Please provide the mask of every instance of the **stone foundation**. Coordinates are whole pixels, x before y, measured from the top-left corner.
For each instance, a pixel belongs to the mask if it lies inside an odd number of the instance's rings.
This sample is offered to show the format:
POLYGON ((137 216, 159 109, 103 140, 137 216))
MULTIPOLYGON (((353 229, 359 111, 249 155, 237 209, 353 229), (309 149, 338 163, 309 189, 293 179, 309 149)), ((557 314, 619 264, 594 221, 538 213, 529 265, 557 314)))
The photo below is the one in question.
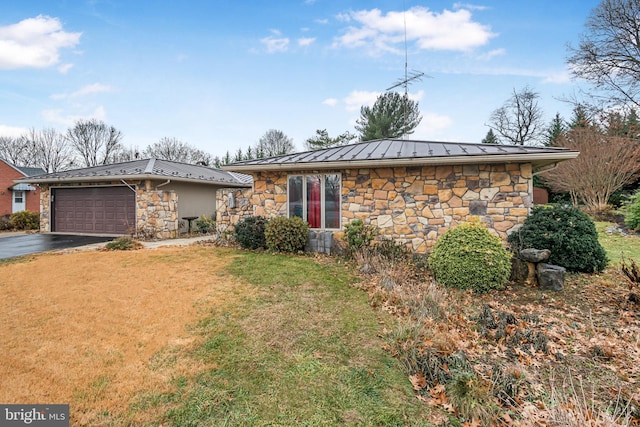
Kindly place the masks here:
POLYGON ((233 225, 243 218, 254 215, 254 208, 251 203, 251 199, 253 192, 251 188, 224 188, 216 191, 216 229, 220 233, 230 232, 234 230, 233 225), (229 195, 233 197, 234 205, 232 208, 229 195))

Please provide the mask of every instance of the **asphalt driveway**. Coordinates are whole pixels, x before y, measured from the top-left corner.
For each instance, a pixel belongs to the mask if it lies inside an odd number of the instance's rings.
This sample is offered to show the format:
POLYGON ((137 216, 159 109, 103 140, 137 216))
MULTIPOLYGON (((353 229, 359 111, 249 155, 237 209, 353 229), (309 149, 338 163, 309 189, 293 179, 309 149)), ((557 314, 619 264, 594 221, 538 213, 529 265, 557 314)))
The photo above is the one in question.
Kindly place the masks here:
POLYGON ((71 248, 114 240, 114 237, 78 235, 42 234, 25 234, 23 235, 14 235, 0 238, 0 259, 4 259, 55 250, 71 248))

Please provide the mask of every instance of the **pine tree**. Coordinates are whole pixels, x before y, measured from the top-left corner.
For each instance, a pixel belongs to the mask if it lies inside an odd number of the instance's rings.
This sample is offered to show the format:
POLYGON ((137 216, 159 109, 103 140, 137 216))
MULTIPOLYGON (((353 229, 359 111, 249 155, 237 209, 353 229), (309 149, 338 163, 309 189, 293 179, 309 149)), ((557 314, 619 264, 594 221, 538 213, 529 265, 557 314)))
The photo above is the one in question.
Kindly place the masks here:
POLYGON ((484 139, 482 139, 481 143, 484 144, 499 144, 500 142, 494 133, 492 129, 489 129, 484 139))

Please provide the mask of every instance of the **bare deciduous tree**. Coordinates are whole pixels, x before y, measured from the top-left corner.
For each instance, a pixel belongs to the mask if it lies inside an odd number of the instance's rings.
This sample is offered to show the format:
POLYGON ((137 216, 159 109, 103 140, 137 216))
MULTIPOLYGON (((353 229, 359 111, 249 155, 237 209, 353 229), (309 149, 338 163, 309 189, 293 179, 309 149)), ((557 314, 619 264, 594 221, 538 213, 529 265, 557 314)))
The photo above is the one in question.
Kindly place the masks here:
POLYGON ((123 134, 112 126, 109 126, 102 121, 95 119, 77 121, 73 128, 67 129, 66 138, 79 156, 83 166, 89 167, 106 164, 113 163, 115 159, 115 155, 122 149, 120 142, 123 134))
POLYGON ((507 100, 503 106, 497 109, 491 114, 489 127, 498 133, 498 137, 501 141, 513 145, 532 145, 537 143, 543 130, 543 116, 542 111, 538 105, 539 94, 533 91, 528 86, 519 91, 513 90, 513 95, 507 100))
POLYGON ((569 47, 570 56, 568 62, 574 76, 592 82, 597 88, 606 91, 605 101, 612 104, 625 104, 632 103, 640 107, 640 23, 637 19, 640 15, 640 2, 636 0, 602 0, 598 6, 592 11, 585 25, 586 31, 581 36, 578 48, 569 47))
POLYGON ((0 157, 10 162, 15 165, 24 166, 28 166, 28 161, 30 160, 31 156, 29 152, 29 148, 23 139, 10 137, 0 136, 0 157))
POLYGON ((158 142, 148 146, 143 152, 144 156, 154 158, 193 164, 201 164, 208 165, 212 163, 211 155, 185 142, 180 141, 176 138, 163 137, 158 142))
POLYGON ((569 192, 575 206, 582 200, 588 210, 596 214, 604 211, 612 194, 627 184, 631 183, 639 176, 640 168, 640 143, 632 139, 616 136, 608 136, 595 125, 574 128, 558 138, 557 144, 564 147, 580 151, 578 158, 560 163, 556 169, 543 173, 542 177, 555 192, 569 192))
POLYGON ((73 158, 72 148, 63 134, 59 133, 55 128, 45 128, 39 131, 32 128, 24 135, 20 139, 31 154, 31 160, 27 163, 31 166, 39 167, 43 169, 48 173, 56 172, 67 169, 72 162, 73 158))
POLYGON ((293 140, 287 136, 281 130, 270 129, 259 140, 256 147, 257 157, 259 158, 276 156, 294 152, 295 148, 293 144, 293 140))

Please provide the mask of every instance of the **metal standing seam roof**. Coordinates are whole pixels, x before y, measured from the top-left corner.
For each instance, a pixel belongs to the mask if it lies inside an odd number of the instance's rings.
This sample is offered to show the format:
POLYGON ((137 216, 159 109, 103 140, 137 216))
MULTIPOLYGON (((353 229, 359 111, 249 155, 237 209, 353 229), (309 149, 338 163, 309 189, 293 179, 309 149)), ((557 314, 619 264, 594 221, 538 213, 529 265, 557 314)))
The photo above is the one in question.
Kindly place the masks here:
POLYGON ((351 165, 363 167, 378 166, 400 166, 438 164, 466 164, 482 162, 530 162, 539 167, 576 157, 580 152, 562 148, 463 143, 389 139, 382 139, 317 150, 260 159, 250 160, 234 163, 221 167, 225 170, 246 171, 255 171, 270 169, 280 169, 285 170, 319 168, 345 168, 351 165))
POLYGON ((133 179, 170 179, 175 181, 204 183, 228 186, 249 187, 252 183, 252 177, 244 174, 230 172, 208 167, 158 159, 146 159, 127 162, 70 170, 34 176, 14 181, 17 182, 42 183, 86 182, 106 180, 133 179))

